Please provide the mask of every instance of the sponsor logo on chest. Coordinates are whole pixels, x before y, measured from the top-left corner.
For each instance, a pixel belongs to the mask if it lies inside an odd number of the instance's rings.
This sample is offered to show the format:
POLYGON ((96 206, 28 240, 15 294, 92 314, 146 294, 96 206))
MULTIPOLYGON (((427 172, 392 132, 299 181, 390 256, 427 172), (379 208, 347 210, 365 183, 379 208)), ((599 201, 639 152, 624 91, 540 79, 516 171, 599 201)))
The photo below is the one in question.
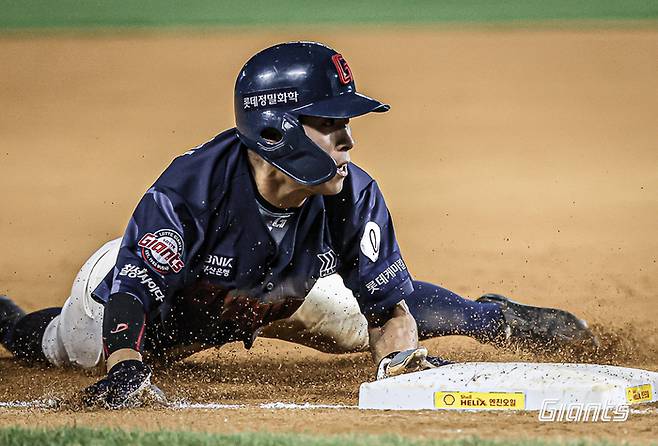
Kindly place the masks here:
POLYGON ((203 269, 204 274, 230 280, 234 277, 235 271, 236 258, 227 256, 213 254, 209 254, 204 260, 203 269))

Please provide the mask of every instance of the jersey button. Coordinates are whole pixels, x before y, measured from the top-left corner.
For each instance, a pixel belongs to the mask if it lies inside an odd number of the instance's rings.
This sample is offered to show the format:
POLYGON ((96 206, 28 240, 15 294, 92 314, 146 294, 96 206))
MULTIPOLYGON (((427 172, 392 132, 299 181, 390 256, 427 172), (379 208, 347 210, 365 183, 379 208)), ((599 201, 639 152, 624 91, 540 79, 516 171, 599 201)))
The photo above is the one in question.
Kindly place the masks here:
POLYGON ((266 285, 266 290, 269 291, 273 290, 274 286, 274 283, 270 282, 269 281, 266 285))

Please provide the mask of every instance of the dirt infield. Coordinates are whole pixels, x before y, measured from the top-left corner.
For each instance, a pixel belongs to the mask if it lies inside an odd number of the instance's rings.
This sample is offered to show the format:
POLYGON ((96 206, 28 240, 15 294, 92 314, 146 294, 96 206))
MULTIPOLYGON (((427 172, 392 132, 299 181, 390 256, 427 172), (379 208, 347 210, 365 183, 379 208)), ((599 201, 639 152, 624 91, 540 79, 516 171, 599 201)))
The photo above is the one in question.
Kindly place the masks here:
MULTIPOLYGON (((29 310, 63 303, 79 265, 104 241, 120 235, 139 197, 173 157, 232 124, 232 83, 241 64, 251 53, 273 42, 300 38, 322 40, 340 49, 349 61, 360 89, 392 104, 391 113, 352 121, 357 144, 352 157, 378 179, 387 198, 406 260, 416 278, 433 281, 472 298, 488 291, 506 293, 526 302, 567 308, 595 323, 605 342, 601 355, 592 361, 658 370, 658 237, 658 87, 658 31, 605 30, 573 31, 490 30, 486 31, 380 30, 290 33, 234 31, 189 35, 155 34, 72 36, 0 36, 0 103, 3 109, 0 125, 0 293, 8 293, 29 310)), ((397 433, 435 438, 477 435, 489 438, 563 437, 583 436, 633 441, 656 439, 656 413, 633 414, 627 423, 571 424, 539 423, 533 414, 377 413, 341 410, 272 410, 253 407, 212 411, 145 409, 112 413, 64 409, 52 411, 0 409, 0 425, 52 426, 64 424, 193 429, 226 432, 253 430, 275 431, 397 433)), ((202 353, 169 369, 156 369, 156 381, 170 396, 191 401, 253 404, 276 401, 356 405, 359 383, 372 377, 368 355, 332 356, 285 343, 259 340, 249 353, 237 345, 202 353)), ((71 397, 77 390, 97 378, 78 371, 28 368, 14 362, 0 349, 0 401, 71 397)), ((518 357, 462 338, 443 338, 426 343, 432 352, 456 360, 510 360, 518 357)), ((550 360, 526 355, 521 359, 550 360)))

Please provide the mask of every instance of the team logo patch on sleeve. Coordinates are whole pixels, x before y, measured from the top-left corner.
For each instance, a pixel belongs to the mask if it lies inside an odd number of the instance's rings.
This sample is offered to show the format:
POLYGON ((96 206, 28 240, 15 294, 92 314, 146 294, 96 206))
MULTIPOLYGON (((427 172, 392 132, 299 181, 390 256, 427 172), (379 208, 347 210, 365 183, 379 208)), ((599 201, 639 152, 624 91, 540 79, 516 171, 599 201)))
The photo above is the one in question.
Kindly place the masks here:
POLYGON ((381 240, 381 228, 374 222, 370 221, 365 225, 365 229, 361 239, 360 246, 362 253, 373 262, 377 261, 379 257, 381 240))
POLYGON ((183 240, 179 233, 170 229, 162 229, 152 233, 147 233, 139 240, 138 245, 141 249, 141 256, 154 270, 162 274, 167 274, 171 272, 177 273, 181 271, 185 265, 182 259, 184 248, 183 240))

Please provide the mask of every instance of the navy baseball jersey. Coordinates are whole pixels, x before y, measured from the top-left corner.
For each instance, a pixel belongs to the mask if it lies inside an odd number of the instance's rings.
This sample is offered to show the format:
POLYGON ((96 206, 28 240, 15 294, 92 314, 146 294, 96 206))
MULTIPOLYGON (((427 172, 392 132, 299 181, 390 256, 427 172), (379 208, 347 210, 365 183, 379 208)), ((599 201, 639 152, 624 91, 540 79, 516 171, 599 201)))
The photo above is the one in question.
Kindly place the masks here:
POLYGON ((106 302, 111 294, 124 293, 137 297, 144 306, 150 325, 160 325, 169 336, 160 340, 162 346, 196 342, 214 345, 239 340, 250 346, 261 327, 275 320, 291 316, 319 278, 338 273, 353 292, 364 315, 373 323, 382 322, 398 302, 413 291, 413 285, 397 243, 390 215, 376 181, 352 163, 341 193, 333 196, 311 196, 299 209, 276 211, 260 197, 251 174, 246 148, 238 139, 234 128, 217 136, 212 140, 176 158, 139 202, 125 231, 115 267, 93 293, 98 302, 106 302))

